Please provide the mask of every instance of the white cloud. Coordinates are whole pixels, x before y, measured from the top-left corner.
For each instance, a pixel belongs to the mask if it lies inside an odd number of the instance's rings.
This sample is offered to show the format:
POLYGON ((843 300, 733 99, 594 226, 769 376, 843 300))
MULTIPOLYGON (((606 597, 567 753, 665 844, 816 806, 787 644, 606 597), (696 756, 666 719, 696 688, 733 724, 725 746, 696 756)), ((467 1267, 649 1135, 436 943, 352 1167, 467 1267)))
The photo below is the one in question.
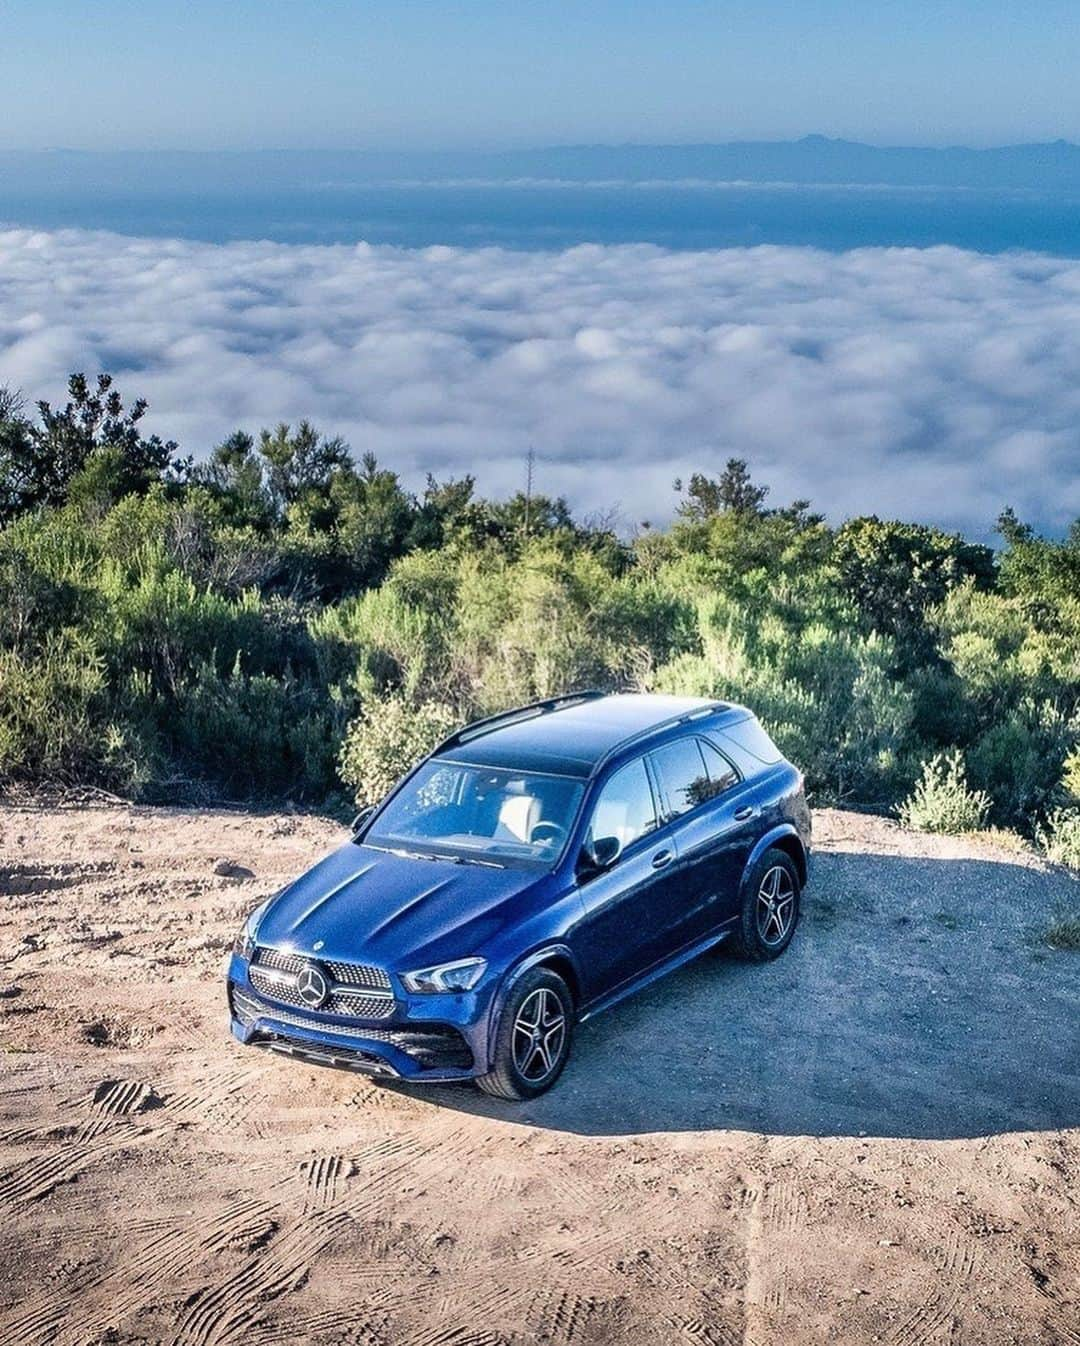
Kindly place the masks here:
POLYGON ((672 478, 745 456, 778 501, 805 495, 832 517, 870 511, 935 521, 983 535, 1005 503, 1042 526, 1058 528, 1080 514, 1080 262, 1035 255, 988 256, 951 249, 864 249, 838 254, 778 246, 693 253, 638 246, 583 246, 561 253, 237 243, 225 245, 134 239, 97 233, 0 231, 0 381, 57 400, 71 369, 112 370, 124 395, 150 398, 149 425, 198 455, 233 429, 307 417, 394 467, 414 487, 426 473, 474 472, 483 491, 503 493, 522 484, 526 452, 536 447, 540 488, 567 494, 582 511, 620 504, 627 520, 662 519, 673 510, 672 478))

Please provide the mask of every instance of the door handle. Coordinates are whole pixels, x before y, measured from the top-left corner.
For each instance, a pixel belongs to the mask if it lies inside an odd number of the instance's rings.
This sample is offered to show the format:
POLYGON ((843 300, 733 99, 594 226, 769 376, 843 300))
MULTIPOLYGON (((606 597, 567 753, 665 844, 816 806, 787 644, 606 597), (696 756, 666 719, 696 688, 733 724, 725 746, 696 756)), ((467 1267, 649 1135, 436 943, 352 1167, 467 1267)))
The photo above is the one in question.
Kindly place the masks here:
POLYGON ((736 821, 743 821, 753 817, 756 811, 754 806, 747 805, 736 810, 733 816, 736 821))
POLYGON ((669 849, 665 849, 658 852, 654 855, 651 862, 654 869, 659 869, 664 867, 670 863, 674 858, 674 852, 669 849))

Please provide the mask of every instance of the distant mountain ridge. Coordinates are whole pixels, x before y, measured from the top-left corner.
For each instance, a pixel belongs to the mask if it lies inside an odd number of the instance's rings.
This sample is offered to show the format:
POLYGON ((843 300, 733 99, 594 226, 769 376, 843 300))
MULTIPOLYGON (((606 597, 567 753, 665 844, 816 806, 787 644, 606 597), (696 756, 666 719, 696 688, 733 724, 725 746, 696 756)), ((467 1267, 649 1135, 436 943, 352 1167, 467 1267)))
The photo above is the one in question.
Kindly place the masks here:
POLYGON ((0 203, 8 193, 67 191, 77 186, 123 192, 189 191, 354 185, 411 179, 425 181, 475 179, 502 182, 524 178, 583 182, 703 181, 1006 190, 1080 191, 1080 145, 1063 140, 979 149, 959 146, 942 148, 880 146, 810 134, 800 140, 658 145, 572 145, 510 151, 403 153, 361 150, 165 151, 90 152, 80 151, 0 152, 0 203))

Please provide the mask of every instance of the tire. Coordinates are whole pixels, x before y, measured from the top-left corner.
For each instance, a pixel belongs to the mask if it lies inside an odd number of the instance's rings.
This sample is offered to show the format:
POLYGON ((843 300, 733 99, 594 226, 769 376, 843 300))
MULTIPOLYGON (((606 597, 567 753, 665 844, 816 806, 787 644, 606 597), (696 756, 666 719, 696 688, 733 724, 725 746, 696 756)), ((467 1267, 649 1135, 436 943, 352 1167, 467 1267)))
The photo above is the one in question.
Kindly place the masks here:
POLYGON ((553 1085, 561 1073, 570 1052, 574 1013, 573 999, 564 980, 549 968, 539 967, 525 972, 513 985, 502 1009, 496 1034, 490 1071, 476 1080, 481 1090, 494 1097, 518 1101, 538 1097, 553 1085), (556 1020, 561 1015, 561 1033, 556 1020))
POLYGON ((776 848, 769 848, 753 865, 744 878, 739 918, 732 941, 732 949, 738 956, 751 961, 763 962, 778 958, 791 942, 800 914, 801 885, 796 865, 787 853, 776 848))

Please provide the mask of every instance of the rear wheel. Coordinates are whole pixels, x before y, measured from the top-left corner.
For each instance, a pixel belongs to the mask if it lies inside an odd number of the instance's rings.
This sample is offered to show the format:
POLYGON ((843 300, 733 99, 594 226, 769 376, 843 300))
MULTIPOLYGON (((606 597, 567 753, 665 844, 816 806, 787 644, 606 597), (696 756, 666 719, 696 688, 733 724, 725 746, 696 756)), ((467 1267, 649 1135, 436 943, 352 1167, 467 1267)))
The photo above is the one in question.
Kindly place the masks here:
POLYGON ((537 1097, 553 1085, 564 1067, 569 1054, 573 1023, 573 1001, 566 983, 552 970, 540 967, 525 972, 513 986, 503 1008, 495 1038, 491 1071, 476 1080, 479 1087, 492 1096, 514 1100, 523 1100, 537 1097))
POLYGON ((734 938, 735 951, 741 956, 754 961, 766 961, 778 957, 790 943, 799 917, 801 888, 798 870, 788 853, 772 847, 764 853, 748 873, 744 882, 740 915, 734 938))

